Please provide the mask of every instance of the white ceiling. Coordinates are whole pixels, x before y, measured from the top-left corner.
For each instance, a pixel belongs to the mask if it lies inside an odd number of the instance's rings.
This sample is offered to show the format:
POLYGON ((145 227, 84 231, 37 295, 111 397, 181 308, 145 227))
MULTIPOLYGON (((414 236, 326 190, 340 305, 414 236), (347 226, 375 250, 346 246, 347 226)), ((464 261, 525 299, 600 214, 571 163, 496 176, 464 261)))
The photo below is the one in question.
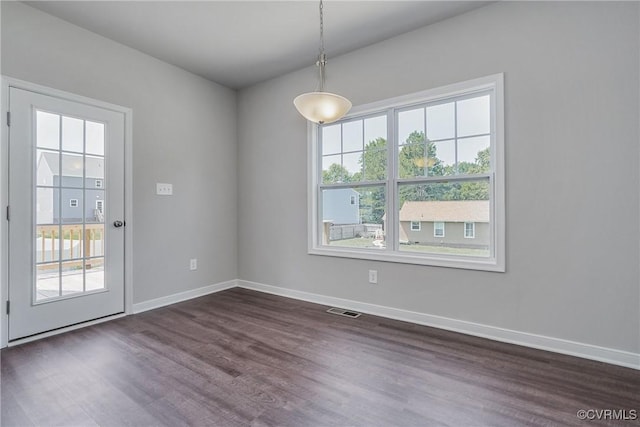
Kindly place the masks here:
MULTIPOLYGON (((314 1, 235 1, 27 1, 29 5, 106 37, 229 87, 237 89, 314 64, 318 53, 319 23, 318 2, 314 1)), ((336 56, 456 15, 484 6, 488 1, 329 1, 324 2, 325 46, 329 61, 336 56)))

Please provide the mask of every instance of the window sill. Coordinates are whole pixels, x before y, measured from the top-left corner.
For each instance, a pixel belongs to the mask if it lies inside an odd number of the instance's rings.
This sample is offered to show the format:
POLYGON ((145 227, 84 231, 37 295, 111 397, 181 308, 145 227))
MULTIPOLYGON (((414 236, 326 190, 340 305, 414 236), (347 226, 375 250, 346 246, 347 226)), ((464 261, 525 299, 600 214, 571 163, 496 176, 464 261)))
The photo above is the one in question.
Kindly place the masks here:
POLYGON ((505 266, 497 262, 495 258, 486 258, 466 257, 462 260, 461 257, 452 257, 432 255, 414 255, 409 253, 369 250, 355 250, 344 248, 338 248, 322 246, 310 248, 307 254, 315 255, 377 261, 418 265, 453 268, 494 272, 505 272, 505 266))

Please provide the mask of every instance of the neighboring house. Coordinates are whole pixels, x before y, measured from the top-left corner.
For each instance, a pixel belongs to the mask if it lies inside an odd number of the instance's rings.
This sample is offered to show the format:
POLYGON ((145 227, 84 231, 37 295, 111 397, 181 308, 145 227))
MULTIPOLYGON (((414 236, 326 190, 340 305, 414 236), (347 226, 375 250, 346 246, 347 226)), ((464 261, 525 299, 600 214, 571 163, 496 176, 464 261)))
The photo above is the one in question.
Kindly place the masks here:
POLYGON ((359 210, 360 194, 356 191, 349 188, 343 189, 333 189, 323 191, 323 221, 330 221, 333 225, 351 224, 358 224, 361 222, 359 210))
POLYGON ((60 157, 58 153, 44 152, 40 155, 37 167, 37 185, 50 188, 38 188, 37 203, 37 219, 39 224, 46 224, 57 223, 60 219, 60 212, 62 212, 62 223, 81 223, 83 219, 83 209, 86 222, 103 222, 103 216, 105 207, 104 186, 104 159, 100 157, 86 157, 84 185, 83 191, 83 174, 82 155, 62 154, 62 171, 60 167, 60 157))
POLYGON ((457 247, 484 248, 488 247, 490 243, 489 210, 489 200, 458 200, 456 201, 409 201, 405 202, 399 212, 400 230, 400 242, 405 243, 412 243, 442 245, 457 247))

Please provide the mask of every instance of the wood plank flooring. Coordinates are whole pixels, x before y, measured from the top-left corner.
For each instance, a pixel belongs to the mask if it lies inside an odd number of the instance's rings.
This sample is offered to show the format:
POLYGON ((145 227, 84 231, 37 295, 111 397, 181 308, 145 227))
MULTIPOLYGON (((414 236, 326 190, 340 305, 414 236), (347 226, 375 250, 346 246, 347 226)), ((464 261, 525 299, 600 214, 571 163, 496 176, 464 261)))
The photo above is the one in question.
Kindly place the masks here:
POLYGON ((640 425, 640 420, 578 420, 577 410, 625 410, 630 419, 636 410, 640 416, 640 371, 531 349, 368 315, 353 319, 324 313, 327 307, 237 288, 8 349, 1 350, 2 426, 252 426, 409 426, 640 425))

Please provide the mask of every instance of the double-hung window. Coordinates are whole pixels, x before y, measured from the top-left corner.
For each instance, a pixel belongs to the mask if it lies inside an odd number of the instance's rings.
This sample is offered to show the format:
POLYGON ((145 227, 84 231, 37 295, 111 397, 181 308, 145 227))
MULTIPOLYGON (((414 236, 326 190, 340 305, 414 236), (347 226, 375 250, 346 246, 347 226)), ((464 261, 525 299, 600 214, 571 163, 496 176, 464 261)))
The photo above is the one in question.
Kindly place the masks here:
POLYGON ((323 255, 504 272, 504 196, 503 75, 499 74, 354 108, 347 117, 337 122, 320 126, 310 125, 309 210, 309 253, 323 255), (421 232, 422 224, 433 228, 433 233, 421 232), (349 203, 357 196, 360 204, 349 203))

